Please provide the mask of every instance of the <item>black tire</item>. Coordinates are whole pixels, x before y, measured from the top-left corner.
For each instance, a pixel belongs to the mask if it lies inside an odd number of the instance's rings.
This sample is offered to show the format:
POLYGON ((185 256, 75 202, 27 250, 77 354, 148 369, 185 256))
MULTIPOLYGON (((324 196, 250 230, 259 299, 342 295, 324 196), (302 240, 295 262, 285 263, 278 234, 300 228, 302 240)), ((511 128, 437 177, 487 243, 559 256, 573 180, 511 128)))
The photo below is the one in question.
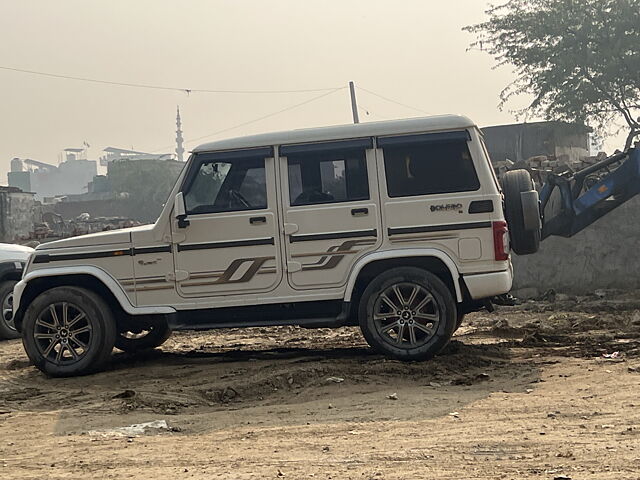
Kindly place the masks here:
POLYGON ((36 367, 49 376, 60 377, 84 375, 100 370, 108 360, 113 349, 116 333, 116 325, 112 312, 104 300, 93 292, 79 287, 65 286, 50 289, 37 296, 28 307, 25 313, 22 326, 22 334, 25 351, 36 367))
POLYGON ((435 275, 422 269, 413 267, 399 267, 388 270, 372 280, 363 293, 359 307, 359 321, 362 332, 369 345, 386 356, 405 361, 427 360, 438 354, 448 343, 455 329, 457 315, 455 301, 448 287, 435 275), (402 303, 396 292, 396 287, 402 299, 402 303), (394 292, 393 299, 389 298, 390 292, 394 292), (394 313, 391 304, 398 308, 394 313), (413 294, 416 287, 418 292, 413 294), (385 295, 390 303, 385 300, 385 295))
POLYGON ((12 309, 13 301, 13 289, 17 282, 14 280, 6 280, 0 283, 0 305, 2 305, 2 311, 0 315, 0 339, 15 339, 20 337, 20 333, 16 329, 13 322, 13 313, 12 309))
POLYGON ((133 323, 140 323, 134 327, 132 325, 128 325, 125 330, 118 331, 115 342, 115 347, 125 352, 134 353, 139 351, 153 349, 163 344, 171 336, 171 330, 164 319, 160 320, 153 319, 145 322, 134 318, 133 323))
MULTIPOLYGON (((505 203, 505 215, 509 230, 510 235, 511 247, 516 254, 521 255, 536 253, 539 249, 541 234, 541 230, 538 228, 531 230, 525 229, 521 192, 530 191, 534 189, 534 184, 528 171, 523 169, 506 172, 502 178, 502 188, 504 193, 505 203)), ((532 214, 539 215, 538 210, 532 214)))

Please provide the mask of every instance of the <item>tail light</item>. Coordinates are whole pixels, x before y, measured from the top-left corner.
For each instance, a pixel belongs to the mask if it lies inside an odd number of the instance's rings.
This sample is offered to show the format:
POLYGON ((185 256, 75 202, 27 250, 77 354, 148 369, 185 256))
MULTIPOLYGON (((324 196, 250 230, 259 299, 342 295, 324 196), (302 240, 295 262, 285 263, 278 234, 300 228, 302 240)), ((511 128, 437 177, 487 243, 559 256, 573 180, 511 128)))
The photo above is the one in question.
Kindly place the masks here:
POLYGON ((494 246, 495 261, 501 261, 508 260, 510 248, 509 243, 509 233, 506 221, 496 221, 492 223, 494 246))

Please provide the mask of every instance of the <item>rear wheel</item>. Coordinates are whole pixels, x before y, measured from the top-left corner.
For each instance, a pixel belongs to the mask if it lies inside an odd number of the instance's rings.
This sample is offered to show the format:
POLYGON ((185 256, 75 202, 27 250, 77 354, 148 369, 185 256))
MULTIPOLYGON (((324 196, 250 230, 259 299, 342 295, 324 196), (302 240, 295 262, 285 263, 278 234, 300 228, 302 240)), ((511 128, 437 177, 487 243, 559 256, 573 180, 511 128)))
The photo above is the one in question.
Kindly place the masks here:
POLYGON ((33 300, 25 312, 22 328, 23 343, 27 354, 36 367, 48 375, 57 377, 83 375, 99 370, 107 361, 113 348, 116 334, 115 322, 111 311, 103 299, 93 292, 79 287, 65 286, 51 289, 42 293, 33 300))
POLYGON ((361 299, 359 313, 361 329, 366 340, 373 348, 390 357, 405 361, 430 359, 438 353, 449 341, 456 327, 456 307, 452 294, 445 284, 436 276, 422 269, 411 267, 402 267, 392 269, 376 277, 366 288, 361 299))
POLYGON ((15 327, 13 319, 13 289, 17 282, 14 280, 8 280, 0 283, 0 302, 2 306, 2 313, 0 319, 0 339, 12 339, 19 338, 20 336, 15 327))
POLYGON ((539 250, 541 231, 539 224, 540 213, 533 182, 528 171, 523 169, 506 172, 502 178, 502 184, 505 200, 505 215, 510 234, 511 246, 515 253, 519 255, 533 254, 539 250), (523 203, 522 192, 531 192, 535 195, 526 197, 523 203))
POLYGON ((134 353, 143 350, 153 349, 163 344, 171 336, 171 330, 164 319, 160 320, 153 319, 145 322, 143 321, 133 320, 139 325, 127 325, 124 330, 119 331, 115 341, 115 347, 125 352, 134 353))

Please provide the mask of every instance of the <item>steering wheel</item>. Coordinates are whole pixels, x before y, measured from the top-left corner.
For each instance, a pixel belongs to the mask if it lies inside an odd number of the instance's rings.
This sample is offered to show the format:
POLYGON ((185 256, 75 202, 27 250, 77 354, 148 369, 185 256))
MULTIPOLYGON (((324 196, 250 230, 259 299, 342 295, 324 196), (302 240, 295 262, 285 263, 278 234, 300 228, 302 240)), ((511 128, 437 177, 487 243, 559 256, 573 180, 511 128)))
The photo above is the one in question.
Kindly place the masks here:
POLYGON ((242 206, 247 208, 251 208, 250 204, 242 194, 235 190, 229 190, 229 195, 232 200, 235 200, 239 202, 242 206))

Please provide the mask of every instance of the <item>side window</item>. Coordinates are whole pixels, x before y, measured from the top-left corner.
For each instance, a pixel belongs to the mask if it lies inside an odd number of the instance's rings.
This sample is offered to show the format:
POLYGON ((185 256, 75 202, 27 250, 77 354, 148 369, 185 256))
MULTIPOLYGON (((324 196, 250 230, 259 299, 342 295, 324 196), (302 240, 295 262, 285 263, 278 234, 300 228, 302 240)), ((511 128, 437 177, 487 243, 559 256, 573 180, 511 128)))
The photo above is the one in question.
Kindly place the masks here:
POLYGON ((187 214, 212 213, 260 209, 267 209, 267 197, 265 167, 265 159, 241 159, 237 160, 217 161, 202 162, 196 173, 187 186, 184 195, 187 214))
POLYGON ((386 180, 389 197, 396 197, 471 191, 479 190, 480 186, 473 162, 466 141, 399 145, 383 147, 386 180))
POLYGON ((331 152, 316 152, 304 154, 292 155, 288 157, 288 172, 290 205, 295 206, 363 200, 369 199, 369 190, 365 154, 364 149, 359 151, 331 152))

